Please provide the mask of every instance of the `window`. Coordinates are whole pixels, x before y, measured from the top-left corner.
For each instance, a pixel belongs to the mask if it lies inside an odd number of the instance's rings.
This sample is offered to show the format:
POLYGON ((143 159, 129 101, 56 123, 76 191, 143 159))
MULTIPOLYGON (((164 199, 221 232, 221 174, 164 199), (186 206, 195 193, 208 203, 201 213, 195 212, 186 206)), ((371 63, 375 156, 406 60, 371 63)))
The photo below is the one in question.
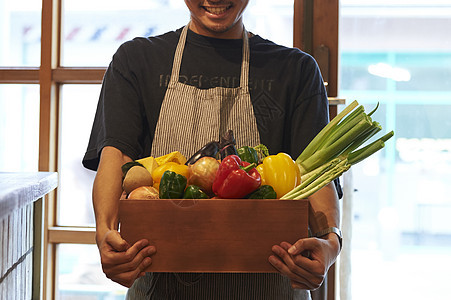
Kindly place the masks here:
POLYGON ((10 84, 6 85, 0 85, 0 139, 2 142, 0 149, 0 172, 28 172, 37 171, 38 168, 39 134, 38 130, 39 126, 39 88, 37 85, 10 84))
POLYGON ((26 66, 39 66, 40 60, 40 37, 41 25, 40 21, 41 13, 41 4, 39 1, 25 0, 10 1, 4 0, 0 0, 0 38, 2 42, 0 46, 0 67, 9 66, 19 67, 26 66))
POLYGON ((395 130, 395 137, 386 143, 385 150, 353 168, 353 183, 356 190, 353 196, 352 264, 351 281, 353 299, 443 299, 447 292, 445 277, 442 271, 450 267, 451 227, 445 221, 451 212, 451 203, 449 182, 451 178, 451 122, 449 116, 451 108, 451 36, 449 32, 451 8, 449 1, 352 1, 342 1, 340 28, 340 96, 350 100, 357 99, 369 111, 379 102, 381 106, 376 114, 386 131, 395 130))

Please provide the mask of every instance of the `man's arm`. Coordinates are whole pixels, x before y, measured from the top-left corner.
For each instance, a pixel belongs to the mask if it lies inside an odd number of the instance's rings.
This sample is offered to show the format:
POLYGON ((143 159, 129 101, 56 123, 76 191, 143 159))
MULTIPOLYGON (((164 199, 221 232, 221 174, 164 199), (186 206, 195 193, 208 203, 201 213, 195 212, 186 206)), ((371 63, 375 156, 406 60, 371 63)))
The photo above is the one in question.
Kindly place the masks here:
POLYGON ((119 200, 122 193, 122 175, 121 166, 127 162, 132 161, 130 158, 117 149, 112 147, 105 147, 101 153, 100 161, 97 173, 94 181, 93 190, 93 204, 96 222, 96 241, 98 245, 109 230, 118 230, 118 214, 119 200))
MULTIPOLYGON (((311 238, 301 239, 292 245, 286 242, 273 246, 272 250, 276 254, 269 258, 270 263, 282 274, 290 278, 293 288, 314 290, 320 287, 326 275, 329 268, 335 261, 340 251, 340 245, 338 237, 333 232, 321 238, 311 238)), ((335 227, 339 228, 340 222, 340 211, 337 194, 333 183, 331 183, 309 197, 309 225, 312 233, 331 227, 335 227)))
MULTIPOLYGON (((309 227, 313 235, 314 234, 325 229, 332 227, 340 228, 340 210, 339 201, 335 186, 333 181, 309 197, 309 227)), ((330 242, 336 253, 334 260, 334 262, 340 251, 340 242, 338 236, 333 233, 327 234, 329 235, 322 237, 330 242)), ((295 250, 296 244, 289 252, 294 254, 295 250)))
POLYGON ((121 166, 125 163, 131 161, 130 157, 126 156, 119 150, 113 147, 105 147, 102 151, 98 170, 94 181, 93 192, 93 203, 96 221, 96 241, 100 252, 102 267, 104 272, 108 278, 122 285, 129 287, 133 284, 134 280, 144 275, 144 270, 151 264, 151 260, 150 256, 155 253, 155 247, 149 246, 147 240, 141 240, 130 246, 126 241, 122 239, 118 231, 118 214, 119 200, 122 193, 122 175, 121 166))

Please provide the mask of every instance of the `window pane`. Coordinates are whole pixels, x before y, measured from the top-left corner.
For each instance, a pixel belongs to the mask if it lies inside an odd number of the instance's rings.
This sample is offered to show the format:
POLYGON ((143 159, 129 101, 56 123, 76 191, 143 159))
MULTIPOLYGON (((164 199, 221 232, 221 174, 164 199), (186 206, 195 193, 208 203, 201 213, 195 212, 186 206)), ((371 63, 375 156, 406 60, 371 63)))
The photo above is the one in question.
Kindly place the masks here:
POLYGON ((0 85, 0 139, 1 143, 0 150, 0 172, 30 172, 38 170, 39 132, 39 87, 36 85, 0 85))
POLYGON ((97 104, 100 87, 99 85, 64 85, 62 88, 62 94, 60 126, 60 168, 59 166, 60 179, 58 191, 59 193, 59 225, 83 226, 94 225, 94 219, 91 196, 92 185, 95 173, 84 168, 81 163, 83 157, 86 150, 97 104))
MULTIPOLYGON (((152 0, 110 1, 102 0, 93 2, 91 1, 65 0, 64 11, 62 66, 107 66, 112 56, 120 45, 124 42, 138 36, 147 36, 161 34, 181 27, 189 22, 189 14, 184 2, 177 0, 152 0)), ((292 44, 293 1, 281 1, 255 0, 250 3, 245 16, 245 23, 248 30, 281 44, 291 46, 292 44)))
POLYGON ((184 1, 150 0, 112 1, 102 0, 93 2, 86 0, 65 0, 64 12, 62 66, 104 66, 108 65, 117 48, 124 42, 138 36, 146 36, 160 34, 180 27, 187 23, 189 17, 184 1))
POLYGON ((384 150, 352 168, 353 187, 357 190, 353 196, 352 269, 351 278, 353 299, 438 299, 447 298, 446 275, 442 271, 451 267, 451 226, 444 221, 451 213, 451 186, 451 120, 451 35, 447 29, 451 26, 451 3, 447 1, 360 1, 342 0, 340 27, 340 96, 349 100, 357 99, 369 111, 380 101, 381 106, 373 118, 380 120, 385 132, 394 129, 395 137, 388 141, 384 150), (375 281, 382 288, 374 288, 375 281))
POLYGON ((0 0, 0 41, 0 66, 40 66, 40 60, 41 8, 41 1, 25 0, 7 1, 9 0, 0 0))
POLYGON ((293 45, 293 0, 280 0, 276 1, 270 0, 251 0, 245 12, 244 19, 244 23, 247 30, 259 35, 263 38, 268 39, 274 42, 285 46, 292 47, 293 45))
POLYGON ((64 300, 87 299, 98 300, 102 299, 115 300, 121 300, 125 299, 126 288, 107 279, 102 270, 100 263, 100 259, 96 245, 62 244, 58 246, 58 278, 56 292, 56 300, 64 300))

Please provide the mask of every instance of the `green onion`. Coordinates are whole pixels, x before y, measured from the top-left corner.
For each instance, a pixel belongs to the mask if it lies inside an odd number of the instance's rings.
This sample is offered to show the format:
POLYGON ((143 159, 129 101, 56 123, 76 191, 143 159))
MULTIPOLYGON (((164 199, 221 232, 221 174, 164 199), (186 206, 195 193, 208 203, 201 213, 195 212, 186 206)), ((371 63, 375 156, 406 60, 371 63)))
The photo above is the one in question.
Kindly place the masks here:
POLYGON ((379 104, 368 114, 365 113, 363 106, 359 105, 357 101, 353 101, 328 124, 321 130, 298 157, 296 161, 301 173, 301 184, 280 198, 283 199, 301 199, 306 198, 346 172, 353 165, 367 158, 383 148, 386 141, 390 139, 395 133, 392 131, 366 146, 360 147, 366 142, 383 129, 377 121, 373 121, 371 117, 379 106, 379 104))
POLYGON ((309 157, 305 160, 299 163, 301 172, 303 174, 310 171, 324 163, 336 157, 344 152, 348 147, 352 145, 352 142, 364 133, 370 131, 373 125, 370 118, 364 115, 362 119, 349 130, 346 127, 342 128, 337 128, 337 131, 333 133, 337 133, 341 136, 330 145, 327 145, 323 148, 317 150, 313 155, 309 157))
POLYGON ((358 105, 358 101, 354 101, 341 112, 318 133, 315 137, 304 150, 297 159, 296 163, 300 164, 303 161, 312 155, 316 151, 319 146, 321 141, 328 133, 334 129, 334 128, 341 120, 344 117, 350 112, 358 105))
POLYGON ((349 153, 348 158, 348 160, 349 164, 353 165, 358 163, 380 150, 385 146, 384 142, 391 138, 394 134, 393 130, 379 139, 368 145, 367 146, 353 152, 349 153))
POLYGON ((313 181, 305 186, 302 186, 302 183, 291 191, 285 195, 281 197, 282 200, 289 199, 295 200, 304 199, 311 195, 335 179, 339 177, 343 173, 348 170, 351 166, 346 160, 343 160, 322 174, 313 181))

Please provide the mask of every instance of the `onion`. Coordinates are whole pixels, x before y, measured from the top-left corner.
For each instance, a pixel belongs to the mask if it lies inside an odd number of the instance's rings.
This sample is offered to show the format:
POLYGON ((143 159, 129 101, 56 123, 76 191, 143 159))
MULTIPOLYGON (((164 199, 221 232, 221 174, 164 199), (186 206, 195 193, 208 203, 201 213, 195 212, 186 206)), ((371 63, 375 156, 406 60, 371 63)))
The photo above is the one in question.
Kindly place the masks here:
POLYGON ((159 193, 157 189, 151 186, 142 186, 133 190, 129 195, 127 199, 140 200, 146 200, 159 199, 159 193))
POLYGON ((218 160, 212 157, 203 157, 198 160, 192 165, 190 165, 190 176, 188 182, 189 185, 195 185, 199 187, 206 193, 211 196, 213 195, 212 188, 213 182, 220 164, 218 160))

